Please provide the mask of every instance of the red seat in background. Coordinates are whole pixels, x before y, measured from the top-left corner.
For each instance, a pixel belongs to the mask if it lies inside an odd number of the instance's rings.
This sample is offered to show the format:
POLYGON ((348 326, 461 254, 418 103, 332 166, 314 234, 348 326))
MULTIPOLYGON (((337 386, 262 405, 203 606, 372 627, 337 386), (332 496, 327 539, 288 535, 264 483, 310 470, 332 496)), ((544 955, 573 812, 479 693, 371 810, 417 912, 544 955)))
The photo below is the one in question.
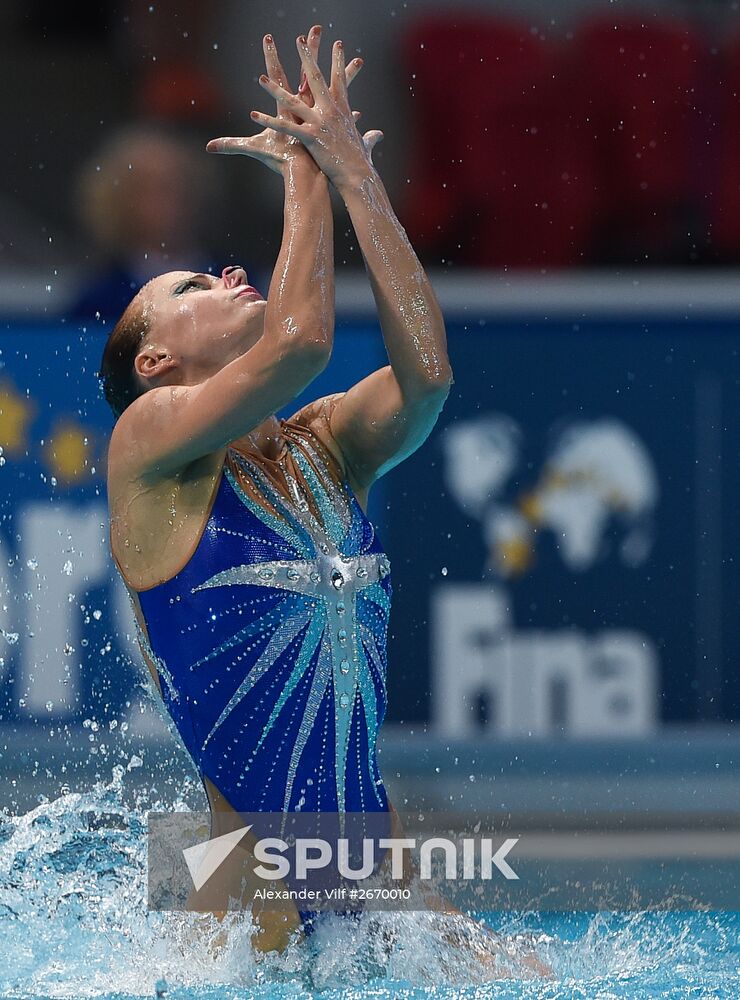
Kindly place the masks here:
POLYGON ((710 234, 714 259, 726 263, 740 261, 740 33, 729 39, 720 52, 720 69, 716 72, 718 121, 715 168, 708 178, 710 194, 710 234))
POLYGON ((577 30, 572 48, 572 67, 580 84, 573 110, 584 133, 591 137, 596 161, 601 206, 596 237, 596 256, 603 261, 683 262, 692 243, 688 232, 697 228, 702 207, 703 184, 702 167, 706 159, 705 74, 708 46, 692 26, 680 20, 660 19, 646 13, 638 16, 602 17, 585 23, 577 30))
POLYGON ((561 50, 527 24, 470 14, 446 14, 418 20, 404 38, 405 65, 413 95, 412 113, 414 122, 407 201, 403 215, 411 236, 429 261, 432 255, 471 266, 543 268, 580 263, 590 243, 592 222, 596 209, 589 137, 571 126, 572 80, 563 64, 561 50))

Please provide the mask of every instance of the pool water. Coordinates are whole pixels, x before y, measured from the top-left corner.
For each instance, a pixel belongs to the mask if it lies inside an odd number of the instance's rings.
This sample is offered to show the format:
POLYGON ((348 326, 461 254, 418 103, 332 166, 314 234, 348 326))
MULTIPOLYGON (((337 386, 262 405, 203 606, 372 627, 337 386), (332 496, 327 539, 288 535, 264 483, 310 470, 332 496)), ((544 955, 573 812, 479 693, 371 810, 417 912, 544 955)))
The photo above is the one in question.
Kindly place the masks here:
POLYGON ((44 802, 23 816, 0 815, 0 996, 16 998, 155 997, 181 998, 291 1000, 314 998, 516 998, 605 1000, 615 998, 740 998, 740 914, 705 912, 476 914, 508 940, 507 977, 494 980, 473 949, 444 941, 433 914, 367 913, 359 922, 326 917, 310 940, 257 961, 249 945, 251 922, 243 914, 232 927, 207 926, 207 917, 147 911, 146 812, 159 806, 156 800, 127 807, 122 794, 123 768, 115 768, 112 783, 44 802), (517 958, 530 949, 553 968, 554 979, 529 978, 517 958))

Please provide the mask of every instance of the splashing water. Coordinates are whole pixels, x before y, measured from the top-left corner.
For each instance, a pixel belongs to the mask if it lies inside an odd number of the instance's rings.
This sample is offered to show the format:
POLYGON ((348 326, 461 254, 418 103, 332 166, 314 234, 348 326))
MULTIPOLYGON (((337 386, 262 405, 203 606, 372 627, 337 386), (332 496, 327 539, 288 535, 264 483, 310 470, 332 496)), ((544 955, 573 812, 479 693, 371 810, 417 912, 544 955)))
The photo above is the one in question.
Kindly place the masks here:
POLYGON ((485 921, 506 937, 511 977, 489 982, 490 972, 475 957, 474 943, 453 945, 440 934, 439 917, 428 913, 367 913, 358 922, 327 916, 308 940, 291 945, 284 953, 256 957, 249 944, 254 929, 248 914, 232 914, 223 924, 206 915, 155 912, 147 910, 147 809, 163 808, 140 797, 130 809, 122 800, 124 769, 116 766, 110 784, 96 784, 88 793, 68 793, 21 816, 0 815, 0 996, 14 998, 155 997, 221 1000, 237 997, 302 1000, 317 996, 363 998, 537 998, 541 1000, 649 997, 740 997, 740 913, 488 914, 485 921), (554 969, 553 980, 525 978, 526 969, 516 961, 531 950, 554 969))

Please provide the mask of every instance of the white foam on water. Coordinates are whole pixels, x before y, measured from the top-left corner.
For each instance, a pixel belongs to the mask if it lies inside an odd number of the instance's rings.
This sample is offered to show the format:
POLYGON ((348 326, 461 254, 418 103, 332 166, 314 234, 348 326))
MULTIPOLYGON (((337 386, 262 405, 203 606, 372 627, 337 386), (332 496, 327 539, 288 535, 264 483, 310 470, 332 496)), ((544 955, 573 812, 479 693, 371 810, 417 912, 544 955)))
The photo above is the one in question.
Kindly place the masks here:
MULTIPOLYGON (((165 984, 168 997, 259 998, 362 997, 548 998, 662 996, 739 996, 740 921, 731 915, 650 913, 584 915, 500 914, 494 918, 503 943, 495 964, 490 960, 490 937, 471 926, 451 931, 450 918, 431 913, 367 913, 358 921, 325 915, 308 941, 296 941, 283 953, 257 957, 249 944, 254 930, 249 913, 229 915, 223 923, 207 915, 147 910, 147 810, 163 808, 153 797, 130 808, 123 801, 124 768, 116 767, 112 782, 45 802, 23 816, 0 815, 0 996, 66 998, 155 996, 156 983, 165 984), (531 952, 554 968, 554 980, 531 976, 521 958, 531 952)), ((168 808, 186 809, 179 801, 168 808)))

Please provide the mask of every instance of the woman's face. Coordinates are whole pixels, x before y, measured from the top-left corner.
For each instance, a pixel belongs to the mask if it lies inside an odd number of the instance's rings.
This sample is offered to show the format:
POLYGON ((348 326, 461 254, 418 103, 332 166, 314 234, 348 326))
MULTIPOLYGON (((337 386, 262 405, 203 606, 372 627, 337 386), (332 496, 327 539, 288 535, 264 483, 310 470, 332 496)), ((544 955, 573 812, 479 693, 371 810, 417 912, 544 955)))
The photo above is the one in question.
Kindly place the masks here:
POLYGON ((242 267, 226 267, 220 276, 187 272, 172 272, 159 276, 148 283, 139 294, 143 297, 142 311, 149 323, 149 333, 144 339, 140 353, 164 349, 176 361, 183 384, 199 383, 251 348, 262 337, 266 299, 247 282, 247 275, 242 267))

